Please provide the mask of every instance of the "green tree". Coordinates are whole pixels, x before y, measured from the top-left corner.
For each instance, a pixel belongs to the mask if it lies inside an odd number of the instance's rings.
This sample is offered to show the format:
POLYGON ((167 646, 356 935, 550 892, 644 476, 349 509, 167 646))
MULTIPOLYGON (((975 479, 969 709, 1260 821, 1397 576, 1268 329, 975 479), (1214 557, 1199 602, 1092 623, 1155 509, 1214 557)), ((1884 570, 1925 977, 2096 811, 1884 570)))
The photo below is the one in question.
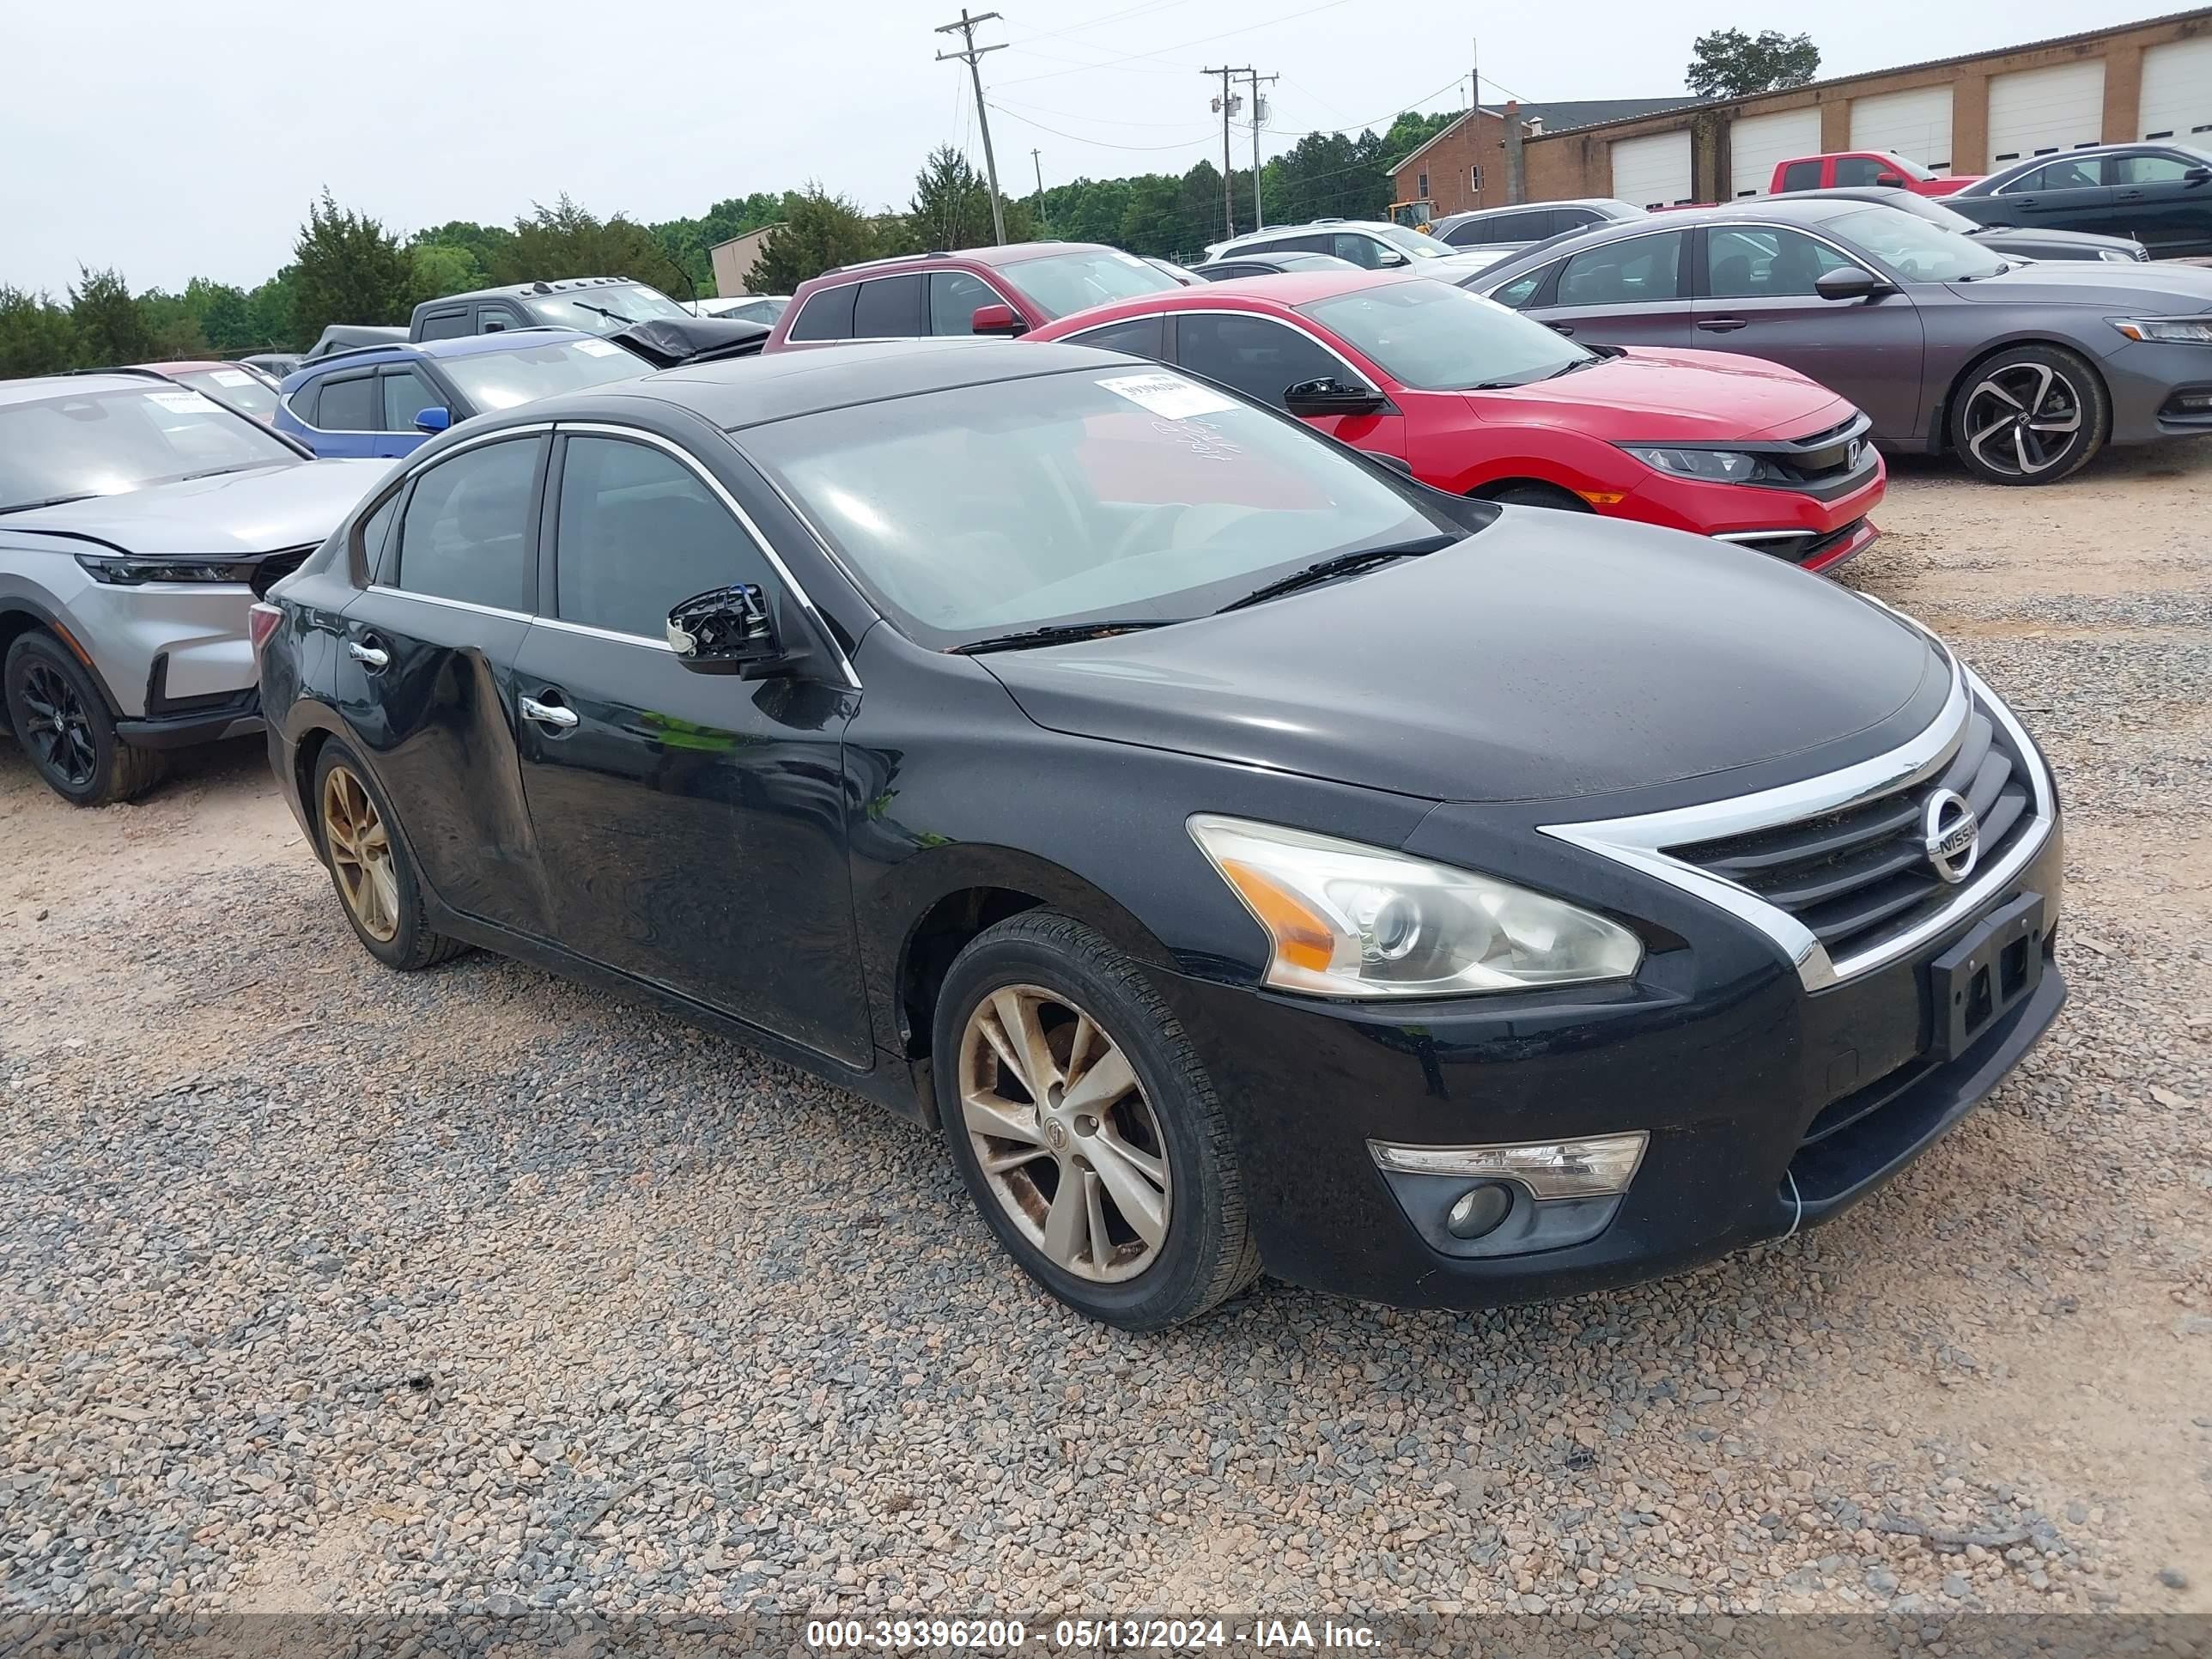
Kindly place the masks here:
POLYGON ((449 295, 468 292, 488 285, 487 275, 467 248, 455 244, 438 242, 413 242, 407 250, 410 266, 410 305, 449 295))
POLYGON ((1738 28, 1717 29, 1695 38, 1693 57, 1685 76, 1689 90, 1703 98, 1732 98, 1803 85, 1814 79, 1820 67, 1820 52, 1808 33, 1788 36, 1777 30, 1764 30, 1754 38, 1738 28))
POLYGON ((878 256, 881 245, 877 229, 850 199, 830 195, 811 181, 805 192, 787 198, 782 223, 767 237, 747 278, 752 292, 791 294, 799 283, 834 267, 878 256))
POLYGON ((198 316, 185 296, 152 289, 137 298, 150 342, 153 356, 161 362, 208 356, 210 348, 198 316))
POLYGON ((295 314, 295 267, 288 265, 252 289, 246 297, 250 343, 263 349, 285 349, 313 343, 301 337, 295 314))
POLYGON ((69 312, 53 303, 46 295, 0 285, 0 380, 62 372, 77 365, 76 343, 69 312))
POLYGON ((512 247, 516 234, 505 225, 483 225, 473 222, 453 221, 439 227, 416 231, 409 239, 409 250, 428 245, 457 247, 466 252, 480 270, 488 275, 498 262, 500 256, 512 247))
POLYGON ((409 321, 413 270, 407 252, 376 220, 338 207, 325 190, 295 241, 293 271, 293 327, 295 334, 312 341, 329 324, 393 325, 409 321))
POLYGON ((210 348, 218 353, 237 353, 251 350, 258 342, 253 329, 247 295, 236 286, 196 276, 188 283, 183 296, 184 305, 195 319, 210 348))
POLYGON ((690 296, 680 266, 668 256, 650 229, 618 212, 603 222, 563 194, 552 207, 533 203, 532 214, 516 220, 513 240, 495 255, 488 270, 492 282, 500 284, 596 276, 629 277, 685 299, 690 296))
POLYGON ((111 269, 96 271, 81 266, 81 283, 71 289, 70 324, 76 342, 76 360, 81 367, 112 367, 147 362, 155 356, 155 342, 143 312, 121 276, 111 269))
POLYGON ((1409 111, 1399 113, 1382 139, 1382 151, 1395 161, 1410 154, 1466 113, 1462 111, 1446 111, 1425 115, 1409 111))
MULTIPOLYGON (((932 151, 916 177, 915 192, 897 239, 906 246, 900 251, 949 250, 992 246, 994 235, 988 182, 957 149, 946 144, 932 151)), ((1023 198, 1001 200, 1008 243, 1032 240, 1036 232, 1031 204, 1023 198)))

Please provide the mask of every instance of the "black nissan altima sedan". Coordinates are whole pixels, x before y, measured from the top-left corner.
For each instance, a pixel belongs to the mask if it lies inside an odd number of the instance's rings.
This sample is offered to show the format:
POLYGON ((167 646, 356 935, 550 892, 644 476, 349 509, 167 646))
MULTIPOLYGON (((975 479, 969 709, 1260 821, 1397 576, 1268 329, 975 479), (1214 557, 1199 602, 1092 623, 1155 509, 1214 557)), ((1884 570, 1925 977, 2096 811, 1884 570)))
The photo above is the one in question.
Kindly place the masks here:
POLYGON ((650 1000, 940 1128, 982 1218, 1024 1269, 1084 1314, 1137 1329, 1197 1316, 1267 1271, 1299 1285, 1408 1305, 1475 1306, 1620 1285, 1820 1223, 1884 1182, 1945 1133, 2021 1059, 2058 1011, 2059 815, 2048 768, 2008 708, 1941 643, 1896 612, 1755 554, 1667 531, 1445 496, 1277 414, 1158 366, 1079 347, 917 340, 679 369, 484 416, 417 450, 255 617, 273 769, 366 949, 404 970, 476 945, 650 1000))

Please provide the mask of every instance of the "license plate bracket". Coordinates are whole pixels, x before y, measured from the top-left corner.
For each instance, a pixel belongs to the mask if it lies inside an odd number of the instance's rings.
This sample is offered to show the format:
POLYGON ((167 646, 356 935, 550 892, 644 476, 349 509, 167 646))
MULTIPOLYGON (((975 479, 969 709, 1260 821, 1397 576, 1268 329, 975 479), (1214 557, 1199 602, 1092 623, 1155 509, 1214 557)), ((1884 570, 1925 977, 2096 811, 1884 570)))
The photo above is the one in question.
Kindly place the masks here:
POLYGON ((1927 967, 1933 1012, 1929 1057, 1945 1060, 1962 1054, 1995 1020, 2033 994, 2039 984, 2043 966, 2044 901, 2040 894, 2024 893, 1990 915, 1927 967))

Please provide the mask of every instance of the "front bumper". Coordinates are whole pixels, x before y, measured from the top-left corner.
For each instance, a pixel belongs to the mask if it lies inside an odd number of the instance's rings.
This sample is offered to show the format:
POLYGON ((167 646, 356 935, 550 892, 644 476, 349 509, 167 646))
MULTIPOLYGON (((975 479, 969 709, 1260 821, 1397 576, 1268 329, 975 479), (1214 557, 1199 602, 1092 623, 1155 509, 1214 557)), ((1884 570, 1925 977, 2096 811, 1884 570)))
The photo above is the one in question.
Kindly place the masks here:
POLYGON ((2212 346, 2191 343, 2136 342, 2125 344, 2101 362, 2112 405, 2112 442, 2124 444, 2172 436, 2212 434, 2212 404, 2197 404, 2195 399, 2212 397, 2212 346))
POLYGON ((1741 544, 1815 570, 1837 564, 1870 546, 1880 533, 1867 519, 1886 493, 1886 467, 1874 457, 1856 484, 1835 494, 1818 496, 1782 486, 1708 483, 1652 473, 1611 509, 1622 517, 1741 544))
POLYGON ((1329 1004, 1174 975, 1162 986, 1211 1070, 1234 1135, 1249 1208, 1267 1272, 1304 1286, 1405 1306, 1478 1307, 1606 1289, 1682 1270, 1747 1245, 1825 1221, 1880 1187, 1942 1137, 2027 1054, 2056 1017, 2066 993, 2050 952, 2063 856, 2057 828, 2014 880, 1913 953, 1843 983, 1810 993, 1777 954, 1752 973, 1726 940, 1705 968, 1695 940, 1630 985, 1426 1004, 1416 1010, 1329 1004), (1641 1165, 1608 1225, 1588 1243, 1524 1255, 1469 1260, 1426 1242, 1369 1149, 1370 1141, 1443 1146, 1575 1139, 1642 1129, 1651 1137, 1641 1165), (2031 891, 2045 897, 2041 981, 1954 1059, 1941 1059, 1927 965, 1992 914, 2031 891))

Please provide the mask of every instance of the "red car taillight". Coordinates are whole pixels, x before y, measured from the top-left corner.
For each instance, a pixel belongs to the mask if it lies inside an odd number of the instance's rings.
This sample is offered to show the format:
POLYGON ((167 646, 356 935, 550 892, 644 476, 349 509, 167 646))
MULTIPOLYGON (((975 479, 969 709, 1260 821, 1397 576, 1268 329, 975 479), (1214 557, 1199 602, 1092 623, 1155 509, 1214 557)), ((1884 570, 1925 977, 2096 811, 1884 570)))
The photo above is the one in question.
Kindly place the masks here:
POLYGON ((249 632, 252 647, 258 659, 262 649, 282 620, 283 613, 277 606, 263 602, 257 602, 249 607, 249 632))

